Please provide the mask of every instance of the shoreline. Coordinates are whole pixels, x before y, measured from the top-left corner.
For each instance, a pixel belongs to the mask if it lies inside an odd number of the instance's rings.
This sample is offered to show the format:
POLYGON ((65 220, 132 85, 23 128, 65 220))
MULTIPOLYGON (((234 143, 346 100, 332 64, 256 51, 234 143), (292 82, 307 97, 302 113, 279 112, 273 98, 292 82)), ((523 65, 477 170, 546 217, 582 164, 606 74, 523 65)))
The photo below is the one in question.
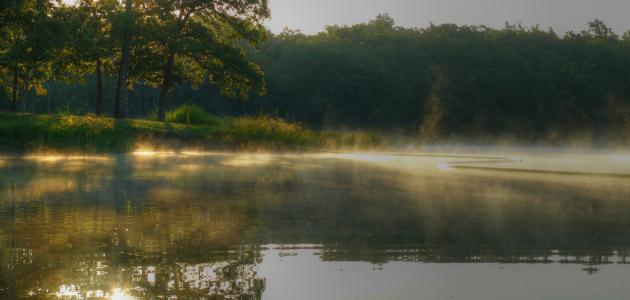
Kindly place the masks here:
POLYGON ((137 119, 119 120, 107 117, 63 115, 46 115, 0 112, 0 152, 11 153, 53 152, 95 154, 120 154, 129 153, 142 148, 178 150, 229 151, 302 151, 321 148, 330 137, 331 133, 311 131, 300 125, 269 117, 253 117, 225 118, 217 125, 190 125, 137 119))

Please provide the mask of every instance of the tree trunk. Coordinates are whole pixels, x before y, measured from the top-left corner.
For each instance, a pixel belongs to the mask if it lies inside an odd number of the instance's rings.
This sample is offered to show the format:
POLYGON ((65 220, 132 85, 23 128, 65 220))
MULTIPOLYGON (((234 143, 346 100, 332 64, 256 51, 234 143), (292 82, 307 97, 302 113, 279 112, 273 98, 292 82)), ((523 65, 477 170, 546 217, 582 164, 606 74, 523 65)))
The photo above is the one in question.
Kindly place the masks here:
POLYGON ((103 69, 102 62, 99 58, 96 61, 96 88, 95 107, 95 111, 97 115, 102 115, 103 113, 103 69))
POLYGON ((159 98, 158 109, 158 121, 165 121, 166 104, 168 98, 172 87, 173 81, 173 76, 174 58, 175 54, 172 52, 170 52, 167 58, 167 62, 164 71, 163 77, 163 81, 159 98))
MULTIPOLYGON (((126 118, 126 110, 125 112, 127 93, 127 82, 129 70, 130 52, 131 33, 130 32, 131 28, 128 28, 126 35, 124 38, 122 47, 121 52, 121 58, 119 66, 119 70, 117 84, 117 89, 115 103, 114 117, 119 119, 126 118)), ((127 17, 131 18, 132 8, 132 1, 128 0, 126 2, 125 14, 126 12, 127 17)))
POLYGON ((13 77, 12 90, 11 111, 16 112, 17 112, 18 92, 19 74, 17 61, 16 60, 13 70, 13 77))
POLYGON ((19 100, 22 104, 22 112, 27 113, 27 98, 29 90, 28 89, 29 77, 33 74, 29 71, 24 71, 26 72, 23 72, 22 86, 20 94, 22 96, 18 98, 19 100))
POLYGON ((124 108, 127 95, 127 80, 129 68, 130 50, 129 41, 125 39, 122 50, 117 83, 117 89, 115 103, 114 118, 124 118, 126 117, 124 108))

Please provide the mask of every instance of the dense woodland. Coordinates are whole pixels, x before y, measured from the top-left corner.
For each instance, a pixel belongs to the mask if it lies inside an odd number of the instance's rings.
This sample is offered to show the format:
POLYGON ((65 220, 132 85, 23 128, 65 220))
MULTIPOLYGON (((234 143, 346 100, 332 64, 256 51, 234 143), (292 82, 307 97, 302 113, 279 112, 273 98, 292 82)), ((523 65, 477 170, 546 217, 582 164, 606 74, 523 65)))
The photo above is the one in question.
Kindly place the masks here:
POLYGON ((588 23, 583 31, 560 35, 551 29, 507 24, 502 30, 483 26, 431 25, 425 28, 402 28, 386 15, 380 15, 367 23, 350 26, 330 26, 317 35, 307 35, 288 29, 279 34, 271 34, 261 25, 270 15, 265 1, 220 1, 222 5, 207 7, 204 1, 80 1, 75 7, 38 0, 14 0, 2 5, 1 83, 2 89, 0 108, 39 113, 104 114, 118 117, 163 118, 164 111, 184 103, 195 103, 216 115, 272 115, 318 128, 333 129, 362 129, 400 133, 430 140, 435 138, 514 139, 527 142, 573 140, 592 142, 620 141, 630 134, 630 34, 618 35, 598 19, 588 23))

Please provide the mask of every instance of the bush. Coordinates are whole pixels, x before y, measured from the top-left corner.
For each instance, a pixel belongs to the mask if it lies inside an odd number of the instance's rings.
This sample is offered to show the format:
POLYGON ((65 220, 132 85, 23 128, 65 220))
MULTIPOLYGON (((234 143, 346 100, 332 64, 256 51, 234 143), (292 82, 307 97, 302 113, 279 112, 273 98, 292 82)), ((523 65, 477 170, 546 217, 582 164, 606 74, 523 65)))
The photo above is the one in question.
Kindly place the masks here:
POLYGON ((240 117, 229 120, 229 127, 233 130, 235 135, 241 140, 246 141, 271 141, 285 145, 300 146, 304 146, 308 144, 312 144, 317 138, 315 133, 305 128, 299 124, 292 123, 276 118, 259 116, 261 117, 240 117))
POLYGON ((195 125, 204 125, 208 126, 220 124, 220 119, 216 117, 211 115, 205 111, 200 107, 196 105, 192 105, 184 104, 166 113, 166 121, 168 122, 184 124, 195 125))

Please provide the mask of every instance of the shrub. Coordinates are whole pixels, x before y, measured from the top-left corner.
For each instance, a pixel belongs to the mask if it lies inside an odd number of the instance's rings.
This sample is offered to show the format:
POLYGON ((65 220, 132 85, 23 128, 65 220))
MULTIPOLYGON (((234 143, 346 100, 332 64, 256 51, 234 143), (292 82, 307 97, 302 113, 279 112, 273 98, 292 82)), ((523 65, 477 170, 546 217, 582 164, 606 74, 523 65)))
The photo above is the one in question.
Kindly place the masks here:
POLYGON ((208 126, 215 125, 220 123, 220 119, 216 117, 211 115, 205 111, 199 106, 195 105, 184 104, 166 113, 166 121, 168 122, 184 124, 197 125, 204 125, 208 126))
POLYGON ((270 117, 243 117, 235 118, 230 120, 230 127, 234 128, 236 134, 244 141, 271 141, 280 142, 287 145, 306 145, 314 140, 314 133, 302 127, 300 124, 290 123, 281 119, 270 117))

